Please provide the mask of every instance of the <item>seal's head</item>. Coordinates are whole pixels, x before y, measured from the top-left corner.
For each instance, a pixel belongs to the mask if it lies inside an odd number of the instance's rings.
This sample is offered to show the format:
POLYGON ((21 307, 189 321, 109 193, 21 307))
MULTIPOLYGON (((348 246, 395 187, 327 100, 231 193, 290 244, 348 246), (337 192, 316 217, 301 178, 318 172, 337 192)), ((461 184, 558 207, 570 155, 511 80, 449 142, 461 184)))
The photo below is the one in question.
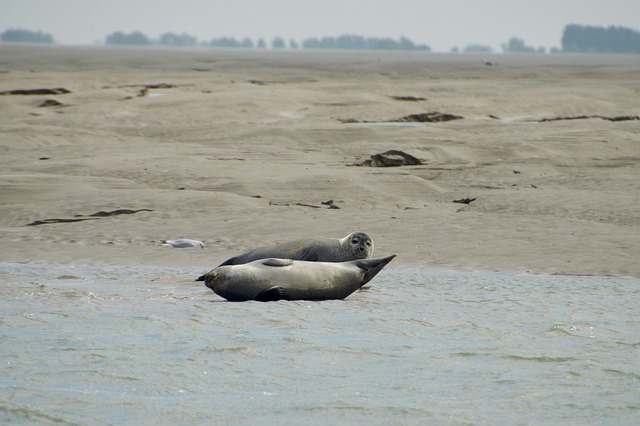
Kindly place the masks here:
POLYGON ((341 243, 352 256, 355 259, 368 259, 373 255, 374 249, 373 241, 369 235, 363 232, 353 232, 344 238, 341 243))
POLYGON ((214 290, 214 285, 219 275, 219 271, 217 271, 217 268, 197 279, 203 278, 204 281, 206 286, 212 290, 214 290))

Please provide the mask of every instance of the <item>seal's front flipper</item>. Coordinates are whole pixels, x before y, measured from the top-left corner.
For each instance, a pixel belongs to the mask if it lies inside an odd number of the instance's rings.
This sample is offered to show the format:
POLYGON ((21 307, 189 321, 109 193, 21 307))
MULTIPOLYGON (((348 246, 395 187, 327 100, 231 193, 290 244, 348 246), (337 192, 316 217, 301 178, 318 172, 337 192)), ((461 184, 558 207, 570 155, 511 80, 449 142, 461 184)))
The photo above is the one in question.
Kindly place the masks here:
POLYGON ((276 301, 283 299, 285 290, 283 287, 278 286, 274 286, 261 292, 256 296, 254 300, 263 302, 276 301))
POLYGON ((262 261, 262 264, 266 266, 279 267, 290 266, 293 264, 293 260, 289 259, 271 258, 269 258, 262 261))

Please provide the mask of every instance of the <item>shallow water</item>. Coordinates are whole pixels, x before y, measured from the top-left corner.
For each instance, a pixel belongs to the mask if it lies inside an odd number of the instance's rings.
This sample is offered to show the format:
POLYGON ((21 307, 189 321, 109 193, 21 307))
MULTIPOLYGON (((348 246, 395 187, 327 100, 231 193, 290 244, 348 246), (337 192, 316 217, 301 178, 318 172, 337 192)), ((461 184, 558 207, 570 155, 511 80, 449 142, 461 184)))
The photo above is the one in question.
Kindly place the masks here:
POLYGON ((114 266, 73 266, 0 263, 1 320, 0 424, 323 424, 618 424, 636 424, 640 415, 640 278, 572 277, 384 269, 367 288, 342 301, 312 302, 226 303, 193 279, 203 271, 193 269, 114 266))

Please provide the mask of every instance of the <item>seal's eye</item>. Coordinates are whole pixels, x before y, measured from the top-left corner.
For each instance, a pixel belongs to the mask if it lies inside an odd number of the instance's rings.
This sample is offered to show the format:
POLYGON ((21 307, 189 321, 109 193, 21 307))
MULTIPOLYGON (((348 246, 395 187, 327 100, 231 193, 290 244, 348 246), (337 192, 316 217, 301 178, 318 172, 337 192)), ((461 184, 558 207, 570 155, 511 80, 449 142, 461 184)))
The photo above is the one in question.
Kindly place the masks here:
POLYGON ((351 240, 351 243, 355 245, 357 245, 359 242, 360 241, 356 238, 355 238, 351 240))

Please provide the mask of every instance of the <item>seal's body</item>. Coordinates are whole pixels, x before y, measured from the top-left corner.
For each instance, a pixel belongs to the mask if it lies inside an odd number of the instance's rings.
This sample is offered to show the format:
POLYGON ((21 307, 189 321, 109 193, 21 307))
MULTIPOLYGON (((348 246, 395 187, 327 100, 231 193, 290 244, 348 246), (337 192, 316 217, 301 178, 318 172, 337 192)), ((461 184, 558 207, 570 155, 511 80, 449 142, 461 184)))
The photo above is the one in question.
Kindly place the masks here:
POLYGON ((274 258, 320 262, 344 262, 352 260, 370 258, 374 250, 373 242, 370 236, 363 232, 354 232, 343 238, 309 239, 294 240, 279 244, 257 248, 231 258, 218 266, 237 265, 251 262, 259 259, 274 258))
POLYGON ((363 259, 346 262, 314 262, 272 258, 258 260, 245 264, 219 266, 203 276, 205 284, 220 296, 230 301, 246 301, 250 300, 265 301, 290 300, 321 300, 344 299, 367 283, 381 271, 396 255, 395 254, 384 258, 363 259))
MULTIPOLYGON (((274 258, 318 262, 343 262, 360 259, 368 259, 373 255, 374 245, 370 236, 363 232, 353 232, 343 238, 307 239, 294 240, 275 245, 256 248, 229 259, 219 265, 221 266, 245 264, 260 259, 274 258)), ((204 281, 205 275, 201 275, 195 281, 204 281)))

